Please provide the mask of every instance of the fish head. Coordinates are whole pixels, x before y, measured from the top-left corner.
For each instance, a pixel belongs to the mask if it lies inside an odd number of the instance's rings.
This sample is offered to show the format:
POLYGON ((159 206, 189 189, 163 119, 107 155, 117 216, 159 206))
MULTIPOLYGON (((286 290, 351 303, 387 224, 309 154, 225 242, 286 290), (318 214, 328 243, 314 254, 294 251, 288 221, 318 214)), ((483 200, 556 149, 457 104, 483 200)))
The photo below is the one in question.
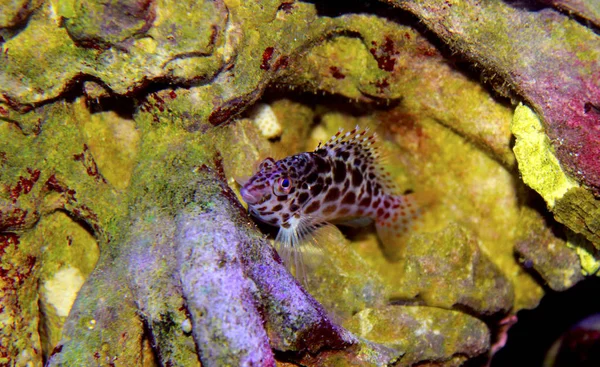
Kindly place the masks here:
POLYGON ((270 199, 269 195, 273 190, 273 186, 276 180, 277 180, 282 176, 282 172, 279 171, 276 166, 276 162, 271 158, 267 158, 258 166, 258 172, 251 177, 243 186, 240 191, 242 198, 247 204, 252 206, 259 205, 270 199))
POLYGON ((293 204, 298 194, 298 187, 301 170, 306 166, 304 160, 298 159, 296 155, 277 161, 267 157, 259 166, 257 173, 249 179, 247 183, 241 188, 240 193, 243 199, 248 205, 250 213, 261 221, 274 225, 280 225, 286 222, 289 217, 298 209, 291 210, 298 206, 293 204))

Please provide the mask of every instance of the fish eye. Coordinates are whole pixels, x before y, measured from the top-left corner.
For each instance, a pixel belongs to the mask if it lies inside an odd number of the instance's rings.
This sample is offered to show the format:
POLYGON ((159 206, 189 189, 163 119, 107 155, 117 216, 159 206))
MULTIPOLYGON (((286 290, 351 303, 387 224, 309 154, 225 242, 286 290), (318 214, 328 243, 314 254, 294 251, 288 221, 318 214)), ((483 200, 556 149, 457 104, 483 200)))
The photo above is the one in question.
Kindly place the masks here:
POLYGON ((292 187, 292 180, 286 177, 280 177, 278 180, 274 190, 276 195, 287 195, 290 191, 292 187))

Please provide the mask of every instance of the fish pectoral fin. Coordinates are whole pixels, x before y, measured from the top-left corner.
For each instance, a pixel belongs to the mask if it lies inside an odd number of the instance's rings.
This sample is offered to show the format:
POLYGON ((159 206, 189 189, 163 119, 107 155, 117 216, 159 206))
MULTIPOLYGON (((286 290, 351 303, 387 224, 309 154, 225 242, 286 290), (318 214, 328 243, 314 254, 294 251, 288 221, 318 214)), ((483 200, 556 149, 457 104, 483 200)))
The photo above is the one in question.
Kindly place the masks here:
POLYGON ((305 222, 296 224, 286 228, 281 227, 277 235, 275 242, 275 247, 286 267, 305 287, 308 283, 308 274, 313 271, 322 264, 325 259, 325 241, 331 241, 335 236, 334 231, 340 232, 334 225, 327 223, 321 223, 317 225, 310 225, 305 222))

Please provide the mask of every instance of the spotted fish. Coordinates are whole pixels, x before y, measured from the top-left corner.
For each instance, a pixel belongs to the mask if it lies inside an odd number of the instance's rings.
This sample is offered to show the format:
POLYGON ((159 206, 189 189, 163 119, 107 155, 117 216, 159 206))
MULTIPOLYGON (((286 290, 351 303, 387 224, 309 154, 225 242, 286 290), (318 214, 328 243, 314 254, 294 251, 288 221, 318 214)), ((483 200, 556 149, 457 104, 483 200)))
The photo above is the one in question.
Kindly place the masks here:
POLYGON ((301 269, 301 248, 317 227, 327 223, 341 223, 367 219, 374 221, 378 236, 384 244, 397 240, 409 230, 421 212, 413 195, 396 195, 388 174, 378 165, 379 155, 376 146, 376 134, 357 128, 345 133, 341 130, 325 144, 314 151, 297 154, 278 161, 268 157, 260 164, 258 172, 241 187, 241 196, 248 205, 250 214, 263 222, 280 228, 276 240, 279 254, 288 267, 295 267, 297 277, 301 269))

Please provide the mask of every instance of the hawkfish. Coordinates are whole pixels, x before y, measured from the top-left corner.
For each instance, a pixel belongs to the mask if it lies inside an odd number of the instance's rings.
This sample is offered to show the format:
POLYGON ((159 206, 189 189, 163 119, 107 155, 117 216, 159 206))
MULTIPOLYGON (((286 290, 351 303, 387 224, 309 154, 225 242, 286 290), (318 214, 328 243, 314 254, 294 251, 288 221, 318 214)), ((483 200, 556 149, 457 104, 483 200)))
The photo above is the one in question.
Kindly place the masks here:
POLYGON ((296 277, 305 277, 302 260, 303 247, 313 243, 311 235, 321 226, 332 223, 342 224, 374 222, 377 234, 384 246, 400 239, 410 230, 421 211, 415 195, 398 195, 389 174, 382 168, 375 134, 358 127, 348 132, 338 131, 330 140, 313 151, 293 155, 277 161, 272 158, 267 158, 261 162, 256 173, 242 186, 240 193, 251 215, 260 221, 279 228, 275 241, 278 253, 288 269, 295 268, 296 277))

